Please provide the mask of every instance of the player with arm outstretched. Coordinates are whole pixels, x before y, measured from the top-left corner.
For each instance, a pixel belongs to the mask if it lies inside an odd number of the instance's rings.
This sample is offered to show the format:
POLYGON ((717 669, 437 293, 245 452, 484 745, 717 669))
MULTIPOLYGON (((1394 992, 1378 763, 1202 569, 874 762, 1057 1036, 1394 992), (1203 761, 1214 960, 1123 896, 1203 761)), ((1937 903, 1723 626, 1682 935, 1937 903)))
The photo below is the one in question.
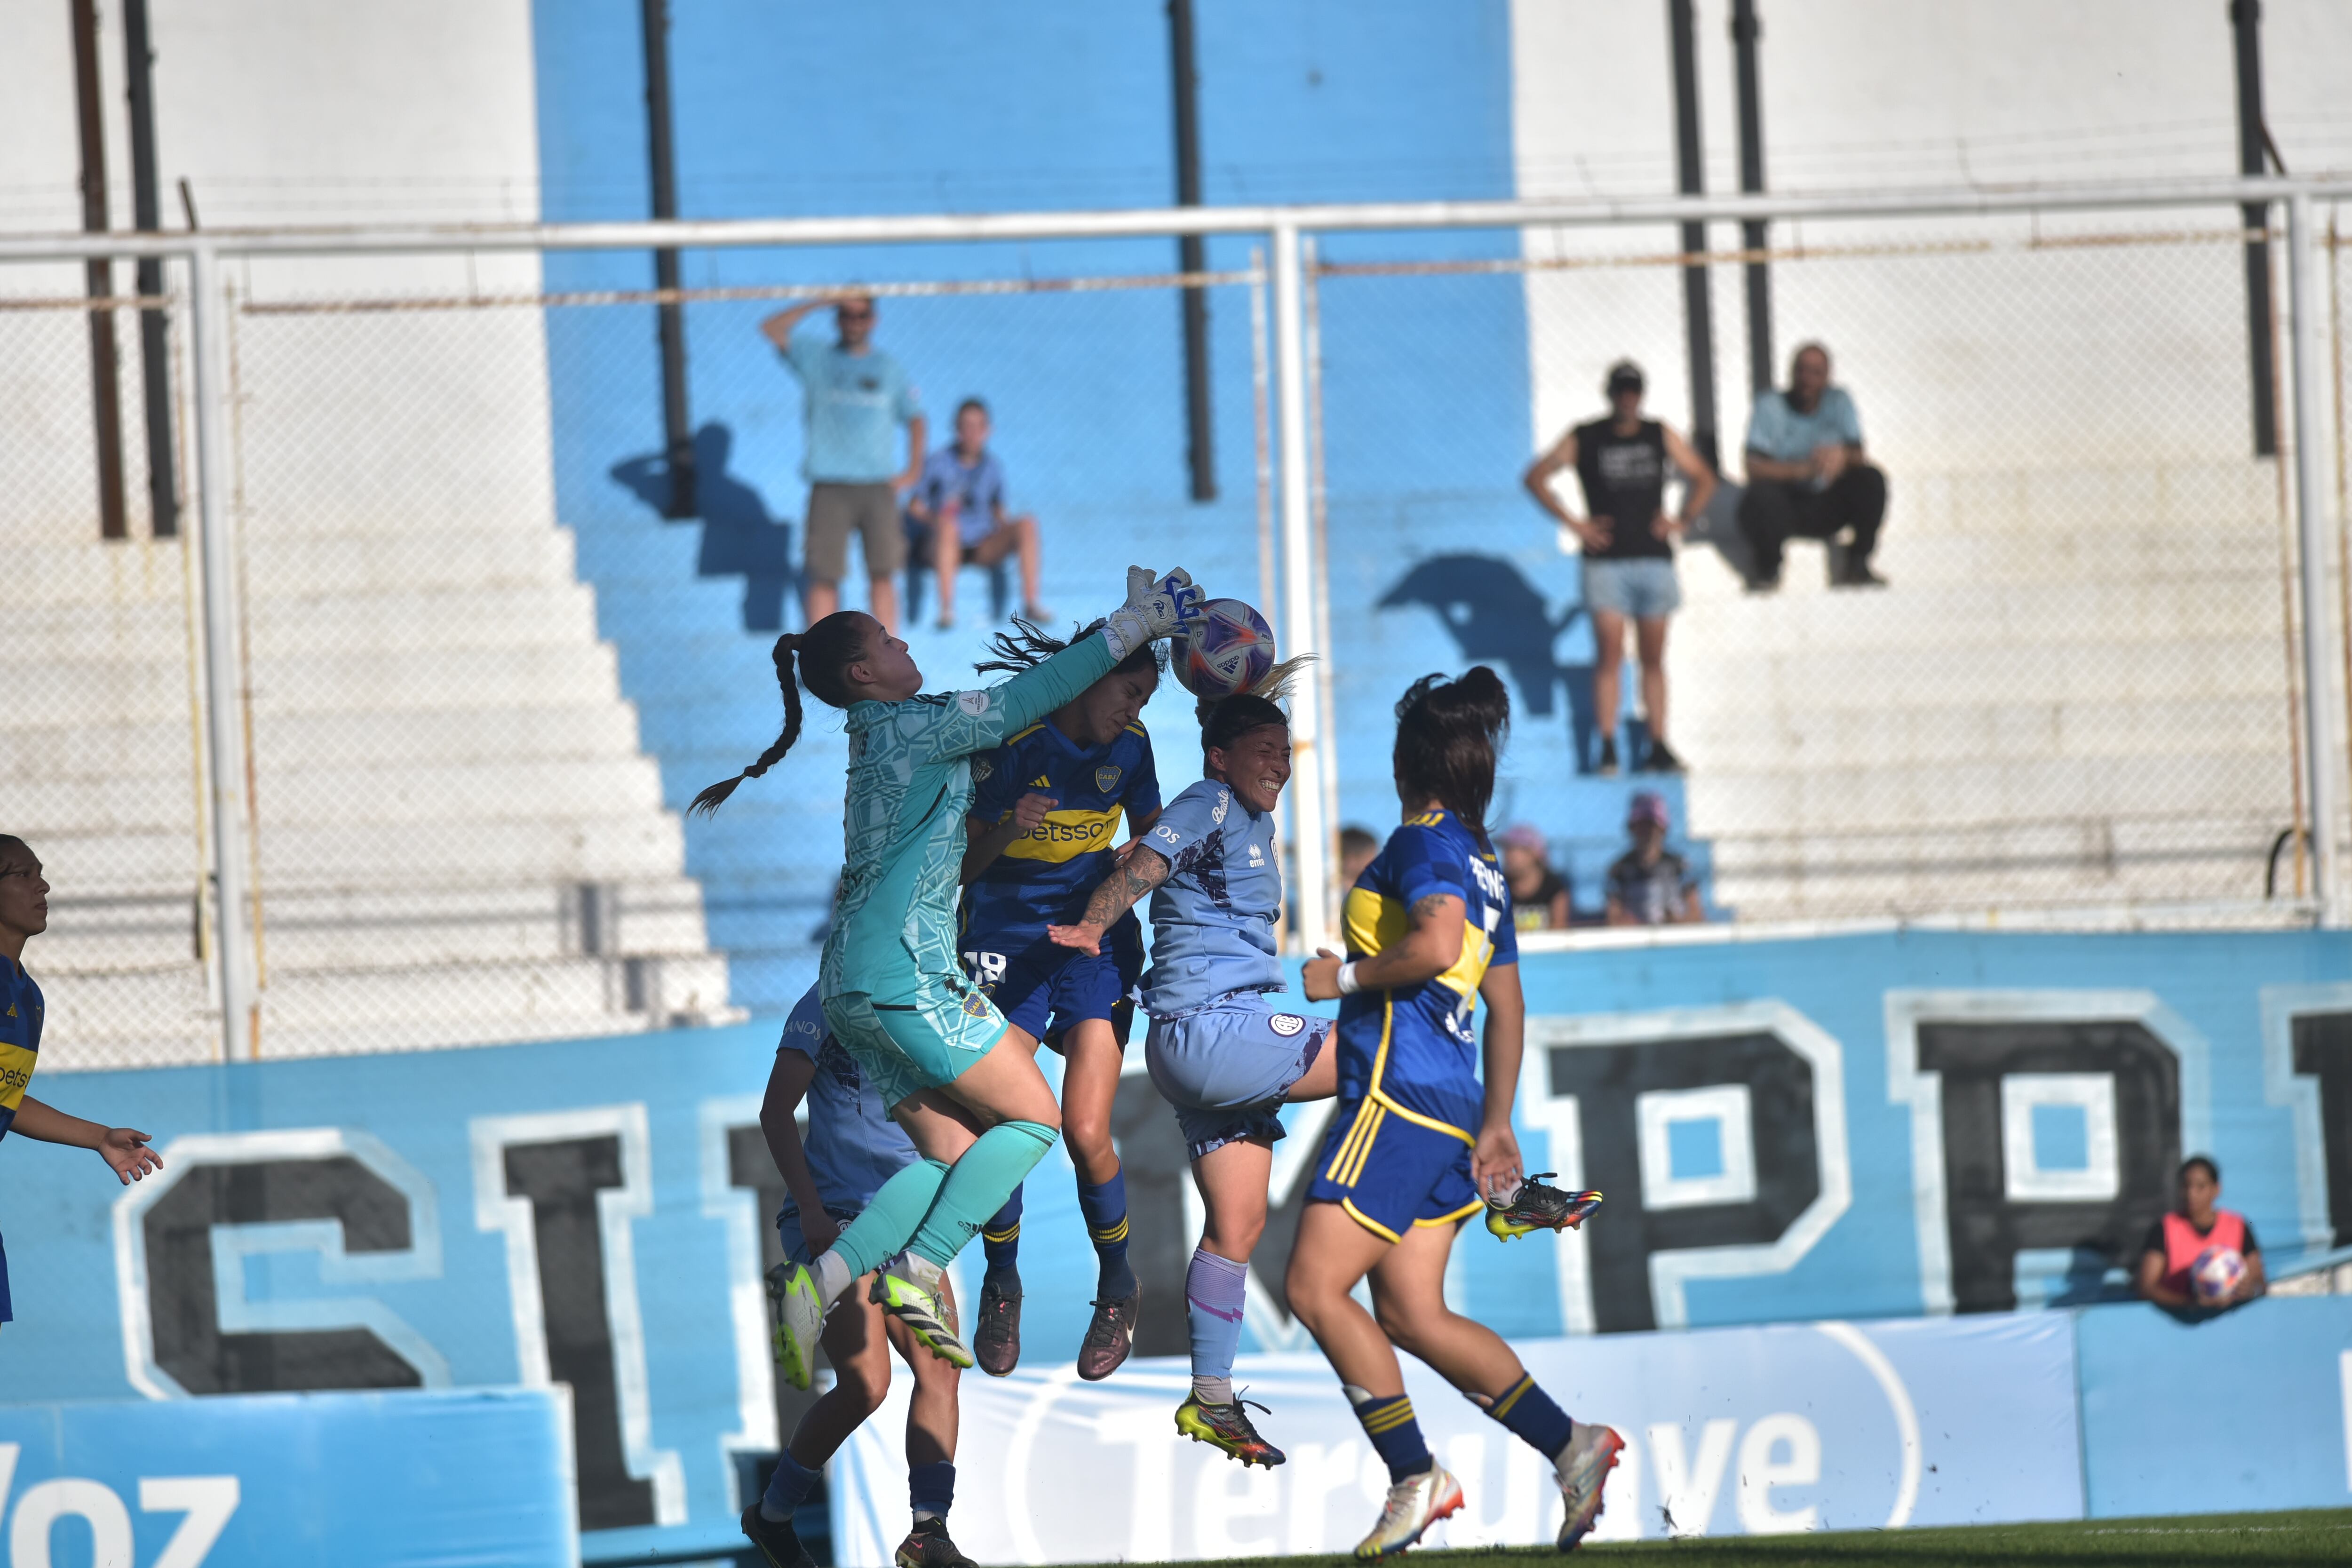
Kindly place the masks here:
MULTIPOLYGON (((905 1431, 913 1526, 895 1555, 900 1568, 971 1568, 948 1534, 947 1517, 953 1500, 960 1370, 947 1361, 921 1352, 908 1328, 871 1300, 854 1300, 829 1317, 821 1340, 836 1380, 791 1432, 763 1496, 745 1509, 740 1526, 773 1568, 807 1568, 811 1562, 793 1528, 793 1518, 835 1452, 882 1404, 889 1388, 894 1349, 916 1379, 905 1431)), ((782 1031, 760 1115, 761 1128, 789 1196, 774 1220, 785 1258, 805 1265, 860 1214, 886 1181, 922 1158, 853 1058, 832 1038, 814 984, 793 1011, 782 1031), (808 1126, 803 1139, 794 1117, 805 1099, 808 1126)), ((953 1309, 943 1285, 940 1305, 953 1309)))
POLYGON ((929 696, 906 645, 866 615, 843 611, 777 643, 774 656, 786 714, 780 737, 740 775, 702 791, 690 809, 715 810, 744 777, 761 776, 790 750, 802 728, 799 686, 845 713, 849 742, 845 865, 819 982, 829 1028, 880 1092, 925 1158, 896 1174, 812 1266, 790 1265, 782 1283, 779 1347, 787 1381, 806 1388, 824 1314, 856 1280, 878 1268, 871 1293, 933 1352, 967 1367, 972 1357, 941 1316, 932 1295, 944 1268, 1057 1139, 1060 1110, 1031 1055, 1004 1042, 1006 1021, 991 1002, 965 981, 957 962, 955 910, 972 790, 970 760, 1073 699, 1141 646, 1173 634, 1199 613, 1200 593, 1181 571, 1160 579, 1139 567, 1129 571, 1129 597, 1097 634, 996 688, 929 696))
POLYGON ((1275 701, 1292 670, 1284 667, 1253 693, 1200 705, 1205 778, 1181 792, 1091 900, 1078 925, 1053 928, 1054 941, 1093 951, 1121 913, 1147 893, 1151 895, 1152 968, 1144 980, 1147 1063, 1155 1087, 1176 1109, 1206 1218, 1185 1278, 1193 1387, 1175 1415, 1178 1430, 1248 1465, 1280 1465, 1285 1455, 1257 1433, 1231 1380, 1242 1332, 1248 1261, 1266 1224, 1273 1142, 1285 1135, 1277 1112, 1283 1102, 1330 1097, 1337 1082, 1334 1056, 1325 1048, 1330 1022, 1276 1010, 1266 997, 1286 987, 1273 933, 1283 899, 1273 816, 1292 768, 1287 716, 1275 701))
MULTIPOLYGON (((1151 828, 1161 805, 1150 741, 1137 719, 1158 686, 1162 658, 1156 645, 1144 645, 1071 700, 972 763, 975 788, 966 855, 961 956, 969 977, 1009 1019, 1012 1038, 1033 1054, 1043 1039, 1064 1056, 1061 1110, 1081 1209, 1098 1258, 1098 1285, 1076 1361, 1080 1377, 1093 1382, 1108 1376, 1130 1352, 1141 1289, 1128 1260, 1129 1224, 1124 1178, 1109 1129, 1127 1038, 1118 1018, 1126 984, 1116 952, 1085 953, 1050 942, 1048 925, 1079 919, 1092 891, 1112 870, 1114 837, 1122 814, 1131 838, 1151 828)), ((987 1264, 971 1342, 978 1364, 992 1375, 1007 1375, 1018 1363, 1021 1287, 1016 1268, 1021 1194, 1020 1190, 982 1232, 987 1264)), ((975 667, 982 673, 1024 671, 1064 651, 1068 645, 1023 620, 993 640, 995 658, 975 667)))
POLYGON ((1364 1559, 1402 1552, 1464 1500, 1459 1484, 1433 1460, 1404 1390, 1396 1348, 1410 1350, 1553 1464, 1567 1508, 1559 1546, 1570 1549, 1590 1531, 1622 1442, 1609 1427, 1570 1421, 1491 1329, 1452 1311, 1444 1300, 1444 1274, 1460 1222, 1485 1208, 1497 1235, 1577 1224, 1600 1203, 1598 1193, 1566 1194, 1524 1178, 1510 1118, 1523 1047, 1524 1011, 1507 884, 1485 829, 1498 745, 1508 723, 1508 693, 1491 669, 1475 666, 1456 681, 1432 676, 1414 683, 1400 702, 1392 766, 1405 820, 1346 896, 1347 961, 1325 952, 1305 967, 1307 995, 1341 1002, 1337 1056, 1340 1100, 1317 1162, 1286 1276, 1287 1302, 1327 1355, 1392 1482, 1381 1518, 1355 1552, 1364 1559), (1350 1294, 1369 1273, 1377 1318, 1350 1294), (1478 1000, 1486 1002, 1483 1055, 1472 1019, 1478 1000))

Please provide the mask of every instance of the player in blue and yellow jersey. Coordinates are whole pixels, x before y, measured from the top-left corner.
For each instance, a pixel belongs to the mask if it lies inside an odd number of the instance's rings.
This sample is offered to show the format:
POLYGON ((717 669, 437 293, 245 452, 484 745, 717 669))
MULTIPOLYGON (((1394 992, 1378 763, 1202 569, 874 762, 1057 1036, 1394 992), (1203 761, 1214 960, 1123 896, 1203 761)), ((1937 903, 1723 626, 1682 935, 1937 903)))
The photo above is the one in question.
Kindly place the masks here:
POLYGON ((1204 1209, 1203 1232, 1185 1277, 1193 1387, 1174 1417, 1180 1432, 1249 1465, 1280 1465, 1285 1456, 1257 1433, 1231 1381, 1244 1323, 1248 1263, 1266 1225, 1273 1143, 1286 1132, 1277 1113, 1284 1102, 1328 1098, 1337 1085, 1335 1054, 1325 1048, 1330 1021, 1277 1010, 1267 997, 1286 988, 1273 931, 1284 900, 1273 816, 1292 769, 1287 717, 1276 701, 1292 669, 1280 668, 1257 691, 1200 705, 1204 778, 1182 791, 1092 899, 1077 925, 1054 928, 1054 940, 1091 951, 1139 897, 1151 894, 1152 967, 1144 979, 1143 1005, 1151 1017, 1145 1058, 1154 1085, 1176 1110, 1204 1209))
POLYGON ((1600 1195, 1562 1194, 1525 1179, 1510 1118, 1524 1043, 1524 1012, 1508 887, 1485 826, 1499 744, 1508 724, 1508 693, 1492 669, 1475 666, 1457 680, 1424 677, 1399 701, 1392 764, 1404 821, 1346 896, 1347 960, 1326 952, 1306 966, 1307 996, 1341 1001, 1338 1052, 1340 1100, 1316 1163, 1286 1282, 1290 1308, 1328 1356, 1392 1482, 1379 1522, 1355 1551, 1363 1559, 1402 1552, 1464 1501, 1458 1482, 1433 1461, 1404 1389, 1395 1347, 1410 1350, 1553 1463, 1567 1507, 1559 1545, 1572 1548, 1591 1528, 1622 1441, 1606 1426, 1571 1423, 1492 1329, 1450 1310, 1443 1298, 1445 1266, 1461 1221, 1485 1208, 1507 1221, 1497 1233, 1582 1220, 1600 1195), (1377 1318, 1350 1295, 1369 1273, 1377 1318), (1478 1001, 1487 1004, 1483 1037, 1472 1026, 1478 1001))
MULTIPOLYGON (((967 975, 1005 1015, 1011 1037, 1030 1050, 1049 1040, 1065 1058, 1061 1099, 1065 1139, 1076 1173, 1080 1207, 1098 1257, 1098 1285, 1076 1362, 1082 1379, 1107 1378, 1129 1354, 1141 1289, 1128 1260, 1129 1229, 1125 1185, 1109 1124, 1124 1057, 1125 1032, 1115 1023, 1128 984, 1117 952, 1084 952, 1051 942, 1046 928, 1079 919, 1092 892, 1110 874, 1121 816, 1131 838, 1150 830, 1162 805, 1150 742, 1138 718, 1160 681, 1160 650, 1147 643, 1067 703, 975 761, 961 947, 967 975)), ((1020 1190, 982 1232, 987 1264, 971 1345, 979 1366, 992 1375, 1007 1375, 1018 1362, 1021 1289, 1016 1266, 1021 1194, 1020 1190)), ((976 667, 982 673, 1018 673, 1062 652, 1069 644, 1022 620, 993 640, 996 658, 976 667)), ((1071 642, 1099 630, 1088 626, 1071 642)))
MULTIPOLYGON (((740 1525, 773 1568, 800 1568, 810 1561, 793 1531, 793 1518, 835 1452, 881 1406, 890 1387, 892 1350, 908 1363, 915 1381, 905 1434, 913 1526, 895 1555, 899 1568, 970 1568, 946 1531, 954 1489, 960 1371, 949 1362, 924 1353, 905 1323, 853 1292, 853 1300, 829 1315, 821 1342, 836 1379, 790 1433, 764 1496, 745 1509, 740 1525)), ((760 1125, 788 1195, 775 1221, 784 1257, 804 1266, 861 1213, 888 1179, 922 1158, 856 1063, 832 1037, 814 985, 791 1013, 783 1028, 760 1114, 760 1125), (795 1121, 805 1103, 805 1136, 795 1121)), ((954 1306, 942 1285, 941 1307, 954 1306)))
POLYGON ((867 615, 838 611, 800 635, 779 637, 773 655, 785 716, 780 735, 742 774, 702 791, 689 810, 714 811, 743 778, 759 777, 787 753, 803 729, 800 688, 844 712, 848 739, 844 868, 820 967, 822 1004, 833 1034, 865 1071, 924 1157, 886 1182, 865 1210, 810 1266, 784 1266, 778 1342, 786 1381, 805 1389, 826 1311, 860 1279, 874 1274, 873 1291, 930 1352, 967 1367, 974 1363, 931 1299, 946 1268, 1057 1140, 1061 1110, 1032 1055, 1007 1042, 1003 1015, 965 979, 957 958, 956 913, 972 786, 971 761, 1077 695, 1142 646, 1176 634, 1199 615, 1200 592, 1185 574, 1129 569, 1129 600, 1104 620, 1103 630, 998 687, 929 695, 907 646, 867 615))
MULTIPOLYGON (((21 837, 0 835, 0 1140, 12 1131, 37 1141, 90 1149, 100 1153, 125 1186, 162 1166, 162 1159, 148 1147, 150 1134, 131 1129, 105 1127, 60 1111, 26 1092, 37 1064, 46 1005, 41 989, 23 966, 23 953, 28 939, 47 930, 48 885, 40 860, 21 837)), ((14 1318, 5 1250, 0 1250, 0 1324, 14 1318)))

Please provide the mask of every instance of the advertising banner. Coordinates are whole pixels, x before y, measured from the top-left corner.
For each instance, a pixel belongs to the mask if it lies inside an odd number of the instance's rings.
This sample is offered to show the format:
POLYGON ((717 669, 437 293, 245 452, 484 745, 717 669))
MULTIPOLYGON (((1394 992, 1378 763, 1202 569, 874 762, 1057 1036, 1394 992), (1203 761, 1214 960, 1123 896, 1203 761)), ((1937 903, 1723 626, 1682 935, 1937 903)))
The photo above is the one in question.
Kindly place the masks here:
POLYGON ((179 1568, 572 1568, 577 1562, 566 1399, 551 1390, 480 1390, 465 1392, 256 1395, 195 1401, 0 1405, 0 1502, 9 1568, 47 1568, 53 1563, 179 1568))
MULTIPOLYGON (((1824 1323, 1521 1343, 1526 1366, 1574 1417, 1606 1421, 1629 1445, 1609 1484, 1597 1541, 2080 1517, 2083 1500, 2069 1314, 1904 1323, 1824 1323)), ((1269 1409, 1253 1418, 1288 1459, 1276 1469, 1246 1468, 1175 1432, 1171 1415, 1190 1387, 1184 1363, 1153 1360, 1100 1384, 1079 1384, 1067 1367, 962 1381, 955 1532, 959 1546, 980 1561, 1044 1563, 1189 1559, 1348 1551, 1370 1526, 1390 1480, 1319 1355, 1244 1356, 1234 1384, 1269 1409)), ((1550 1465, 1417 1362, 1405 1358, 1407 1389, 1433 1455, 1463 1482, 1467 1506, 1429 1539, 1455 1546, 1549 1542, 1562 1509, 1550 1465)), ((904 1377, 887 1405, 857 1433, 835 1466, 835 1557, 845 1568, 883 1568, 907 1528, 904 1377)))

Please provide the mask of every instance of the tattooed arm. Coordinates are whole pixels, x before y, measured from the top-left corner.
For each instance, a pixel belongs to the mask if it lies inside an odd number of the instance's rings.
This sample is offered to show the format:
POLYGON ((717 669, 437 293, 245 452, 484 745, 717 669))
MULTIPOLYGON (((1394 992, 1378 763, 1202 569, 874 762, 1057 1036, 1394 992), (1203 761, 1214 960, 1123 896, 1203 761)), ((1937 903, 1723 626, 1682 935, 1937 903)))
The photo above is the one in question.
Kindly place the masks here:
MULTIPOLYGON (((1403 937, 1382 950, 1355 961, 1358 990, 1388 990, 1413 985, 1433 979, 1454 966, 1463 956, 1466 908, 1464 898, 1452 893, 1429 893, 1416 900, 1410 907, 1410 927, 1403 937)), ((1342 959, 1325 949, 1304 967, 1305 992, 1310 1000, 1330 1000, 1339 997, 1338 973, 1342 959)))
POLYGON ((1053 943, 1098 953, 1100 940, 1109 928, 1127 910, 1167 879, 1172 871, 1170 860, 1150 848, 1132 845, 1125 858, 1095 890, 1077 925, 1049 925, 1047 934, 1053 943))

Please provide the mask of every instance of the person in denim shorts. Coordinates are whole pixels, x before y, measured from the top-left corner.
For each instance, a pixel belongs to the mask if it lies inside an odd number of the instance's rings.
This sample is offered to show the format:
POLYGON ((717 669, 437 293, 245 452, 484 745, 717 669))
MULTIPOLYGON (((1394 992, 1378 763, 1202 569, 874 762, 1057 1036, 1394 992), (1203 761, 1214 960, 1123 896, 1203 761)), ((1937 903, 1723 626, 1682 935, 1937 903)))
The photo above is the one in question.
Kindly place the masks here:
POLYGON ((1635 633, 1649 746, 1638 763, 1641 771, 1675 773, 1683 765, 1667 742, 1667 703, 1664 656, 1668 619, 1682 601, 1674 562, 1674 542, 1705 509, 1717 484, 1712 467, 1669 426, 1642 417, 1644 381, 1639 366, 1622 360, 1609 372, 1605 389, 1612 410, 1608 416, 1574 427, 1531 465, 1523 478, 1528 490, 1581 545, 1585 605, 1591 616, 1595 641, 1594 697, 1601 734, 1597 772, 1613 775, 1619 766, 1615 733, 1620 710, 1620 671, 1628 621, 1635 633), (1580 519, 1560 501, 1549 486, 1553 475, 1572 467, 1580 477, 1588 515, 1580 519), (1664 503, 1670 463, 1686 480, 1680 512, 1669 516, 1664 503))

